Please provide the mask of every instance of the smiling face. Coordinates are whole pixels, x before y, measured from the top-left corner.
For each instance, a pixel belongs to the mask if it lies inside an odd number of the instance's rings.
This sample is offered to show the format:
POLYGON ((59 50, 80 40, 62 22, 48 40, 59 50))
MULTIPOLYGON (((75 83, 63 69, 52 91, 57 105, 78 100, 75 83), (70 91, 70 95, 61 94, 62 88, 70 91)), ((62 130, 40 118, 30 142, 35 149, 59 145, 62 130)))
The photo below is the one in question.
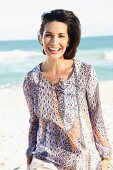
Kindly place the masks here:
POLYGON ((48 22, 45 26, 42 38, 42 42, 45 53, 48 57, 48 58, 53 59, 57 59, 62 58, 69 44, 69 38, 67 30, 68 29, 66 24, 62 22, 54 21, 52 22, 48 22))

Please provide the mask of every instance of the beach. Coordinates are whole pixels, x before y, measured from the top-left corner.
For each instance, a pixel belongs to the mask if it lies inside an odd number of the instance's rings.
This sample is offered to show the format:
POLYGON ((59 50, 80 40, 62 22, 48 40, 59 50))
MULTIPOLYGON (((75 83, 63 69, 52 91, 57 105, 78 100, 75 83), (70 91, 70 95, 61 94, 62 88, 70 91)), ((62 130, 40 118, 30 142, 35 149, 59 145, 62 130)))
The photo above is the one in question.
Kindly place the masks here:
POLYGON ((16 169, 25 170, 26 168, 25 166, 26 162, 25 151, 27 147, 27 136, 29 121, 29 115, 25 99, 23 93, 21 86, 20 88, 16 89, 4 89, 0 91, 0 169, 3 170, 18 170, 16 169))
MULTIPOLYGON (((28 140, 29 118, 29 113, 23 92, 22 83, 27 72, 29 71, 42 61, 44 61, 45 57, 42 53, 42 48, 36 39, 34 40, 30 40, 0 41, 0 102, 0 170, 26 170, 26 158, 25 154, 27 147, 28 140)), ((113 147, 113 135, 112 131, 113 127, 113 76, 113 36, 100 36, 95 37, 85 37, 81 39, 81 43, 77 52, 76 57, 78 60, 83 61, 87 63, 92 65, 95 69, 98 76, 100 87, 100 94, 102 106, 103 114, 107 131, 111 146, 113 147)))
MULTIPOLYGON (((7 89, 7 88, 0 90, 0 169, 3 170, 25 170, 26 168, 26 159, 25 152, 27 148, 27 139, 29 124, 29 114, 26 102, 24 96, 22 86, 17 87, 19 88, 11 88, 7 89)), ((107 129, 108 137, 110 141, 111 146, 113 149, 113 132, 112 134, 113 125, 113 81, 106 81, 104 82, 99 82, 100 88, 100 94, 102 106, 104 121, 105 119, 105 124, 107 129)))

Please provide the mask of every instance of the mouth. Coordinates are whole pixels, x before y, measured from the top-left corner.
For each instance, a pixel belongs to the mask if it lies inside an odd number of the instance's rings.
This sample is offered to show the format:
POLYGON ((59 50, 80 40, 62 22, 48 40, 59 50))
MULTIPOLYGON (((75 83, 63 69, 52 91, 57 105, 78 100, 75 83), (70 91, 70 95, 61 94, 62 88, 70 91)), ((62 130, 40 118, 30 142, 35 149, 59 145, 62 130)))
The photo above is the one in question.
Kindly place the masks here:
POLYGON ((61 49, 61 48, 48 47, 49 51, 55 53, 59 52, 61 49))

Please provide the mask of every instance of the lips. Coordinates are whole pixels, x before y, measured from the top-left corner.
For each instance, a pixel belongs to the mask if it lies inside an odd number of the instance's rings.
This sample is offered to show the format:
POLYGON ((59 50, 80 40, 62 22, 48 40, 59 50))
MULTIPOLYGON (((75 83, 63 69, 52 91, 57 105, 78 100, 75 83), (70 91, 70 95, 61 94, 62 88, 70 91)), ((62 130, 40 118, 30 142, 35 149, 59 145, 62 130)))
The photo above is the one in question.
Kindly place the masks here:
POLYGON ((47 48, 52 52, 57 52, 61 50, 61 48, 49 47, 47 48))

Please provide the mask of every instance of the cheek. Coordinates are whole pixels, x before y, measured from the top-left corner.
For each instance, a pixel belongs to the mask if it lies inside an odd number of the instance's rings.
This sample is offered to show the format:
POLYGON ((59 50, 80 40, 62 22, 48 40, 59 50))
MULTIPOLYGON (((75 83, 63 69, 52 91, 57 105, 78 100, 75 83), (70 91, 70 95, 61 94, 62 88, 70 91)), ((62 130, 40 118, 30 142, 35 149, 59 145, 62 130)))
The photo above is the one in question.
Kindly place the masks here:
POLYGON ((50 40, 50 39, 45 38, 44 40, 43 38, 43 45, 47 46, 45 45, 49 44, 50 40))
POLYGON ((67 41, 66 47, 67 46, 68 47, 70 43, 70 38, 68 36, 67 41))
POLYGON ((47 46, 48 42, 44 40, 42 42, 42 46, 45 48, 47 46))
POLYGON ((62 43, 64 47, 65 45, 66 49, 69 45, 69 40, 64 40, 62 43))
POLYGON ((67 46, 68 47, 70 43, 70 42, 68 39, 67 46))
POLYGON ((64 46, 67 48, 69 46, 69 42, 67 42, 67 44, 66 42, 64 46))

